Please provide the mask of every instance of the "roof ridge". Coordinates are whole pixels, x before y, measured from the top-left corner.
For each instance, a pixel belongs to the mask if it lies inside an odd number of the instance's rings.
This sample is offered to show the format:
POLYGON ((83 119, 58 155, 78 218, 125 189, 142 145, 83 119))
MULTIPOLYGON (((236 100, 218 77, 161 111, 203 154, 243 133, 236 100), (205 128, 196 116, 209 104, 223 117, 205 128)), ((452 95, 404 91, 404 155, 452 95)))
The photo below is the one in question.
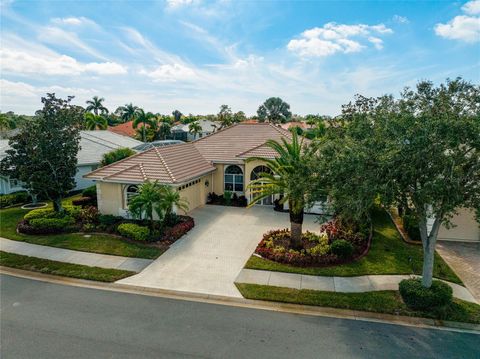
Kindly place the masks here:
POLYGON ((107 178, 115 176, 121 173, 131 169, 133 168, 141 165, 141 163, 137 163, 123 169, 111 174, 104 177, 102 177, 102 180, 107 178))
POLYGON ((176 180, 167 164, 166 163, 163 157, 159 151, 157 147, 154 147, 154 150, 157 155, 158 159, 159 158, 167 173, 169 175, 173 182, 176 182, 176 180))
POLYGON ((144 169, 142 161, 139 165, 140 171, 143 177, 143 180, 146 181, 148 180, 148 178, 144 169))
POLYGON ((292 137, 292 136, 291 132, 280 127, 272 123, 267 123, 272 127, 278 132, 286 137, 287 137, 291 139, 292 137), (286 132, 283 132, 284 131, 286 132))
POLYGON ((132 155, 121 160, 117 161, 105 166, 102 166, 89 173, 86 175, 84 176, 89 176, 107 168, 111 167, 115 165, 118 165, 119 163, 127 161, 153 150, 153 148, 149 149, 144 151, 138 152, 132 155))
MULTIPOLYGON (((201 138, 197 139, 191 142, 193 143, 198 142, 207 138, 213 137, 212 136, 224 131, 228 129, 230 129, 236 126, 241 124, 241 122, 239 123, 235 123, 231 125, 213 132, 201 138)), ((212 122, 214 122, 213 120, 212 122)))
POLYGON ((268 140, 258 145, 254 146, 247 150, 237 154, 236 156, 235 154, 235 157, 239 157, 247 153, 260 147, 265 146, 268 140))

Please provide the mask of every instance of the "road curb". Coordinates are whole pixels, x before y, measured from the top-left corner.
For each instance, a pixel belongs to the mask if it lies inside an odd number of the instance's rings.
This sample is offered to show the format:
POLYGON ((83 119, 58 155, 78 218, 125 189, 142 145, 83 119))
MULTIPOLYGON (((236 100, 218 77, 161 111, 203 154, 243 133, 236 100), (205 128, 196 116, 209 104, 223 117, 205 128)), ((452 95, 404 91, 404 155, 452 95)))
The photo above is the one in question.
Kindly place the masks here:
POLYGON ((105 283, 73 278, 63 277, 0 266, 0 274, 8 275, 62 285, 66 285, 101 290, 182 300, 248 308, 296 314, 365 321, 414 327, 470 333, 480 335, 480 325, 475 324, 437 320, 425 318, 401 316, 344 309, 311 306, 277 302, 272 302, 198 293, 168 290, 114 283, 105 283))

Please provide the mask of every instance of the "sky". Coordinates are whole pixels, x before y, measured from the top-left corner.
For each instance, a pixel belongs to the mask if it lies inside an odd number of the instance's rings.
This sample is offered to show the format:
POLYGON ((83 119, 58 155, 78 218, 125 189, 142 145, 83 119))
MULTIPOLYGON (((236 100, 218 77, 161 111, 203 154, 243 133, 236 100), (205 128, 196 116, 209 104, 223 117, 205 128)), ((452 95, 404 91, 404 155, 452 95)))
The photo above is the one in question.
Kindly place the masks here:
POLYGON ((238 0, 90 1, 39 1, 0 0, 1 39, 0 110, 32 115, 41 105, 41 96, 51 91, 62 97, 74 95, 74 103, 84 106, 86 100, 96 96, 105 97, 105 105, 112 111, 124 104, 131 103, 154 113, 170 114, 175 108, 186 114, 218 113, 220 105, 227 104, 236 112, 241 110, 252 116, 264 100, 270 97, 280 97, 290 104, 293 113, 302 115, 309 114, 338 115, 342 105, 354 99, 355 93, 367 96, 398 95, 405 86, 413 86, 421 80, 430 80, 437 84, 459 76, 476 84, 480 84, 480 1, 242 1, 238 0))

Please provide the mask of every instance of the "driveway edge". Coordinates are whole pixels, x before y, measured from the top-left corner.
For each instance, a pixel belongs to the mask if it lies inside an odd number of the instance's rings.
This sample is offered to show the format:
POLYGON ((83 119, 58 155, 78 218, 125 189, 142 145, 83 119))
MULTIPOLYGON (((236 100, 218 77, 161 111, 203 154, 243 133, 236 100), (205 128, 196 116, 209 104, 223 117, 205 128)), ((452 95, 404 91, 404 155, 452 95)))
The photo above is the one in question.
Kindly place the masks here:
POLYGON ((109 291, 158 297, 206 303, 273 311, 296 314, 355 320, 384 323, 389 324, 470 333, 480 335, 480 325, 467 323, 445 321, 416 317, 397 316, 389 314, 376 313, 344 309, 321 307, 275 302, 254 300, 197 293, 158 289, 114 283, 105 283, 73 278, 63 277, 0 266, 0 274, 8 275, 55 284, 109 291))

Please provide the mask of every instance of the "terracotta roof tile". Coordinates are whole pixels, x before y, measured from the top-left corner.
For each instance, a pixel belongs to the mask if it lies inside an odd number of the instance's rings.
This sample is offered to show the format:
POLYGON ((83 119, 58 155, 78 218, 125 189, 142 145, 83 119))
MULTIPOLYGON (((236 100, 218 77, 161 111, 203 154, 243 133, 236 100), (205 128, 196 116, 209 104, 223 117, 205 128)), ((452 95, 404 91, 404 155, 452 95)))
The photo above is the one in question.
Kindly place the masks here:
POLYGON ((203 158, 196 148, 190 143, 185 143, 151 149, 104 167, 102 167, 84 176, 86 178, 116 182, 139 183, 149 180, 157 180, 162 183, 169 184, 175 184, 184 182, 215 170, 214 166, 203 158))
POLYGON ((109 126, 108 129, 109 131, 126 136, 133 137, 135 136, 136 131, 133 127, 133 121, 128 121, 128 122, 114 126, 109 126))

